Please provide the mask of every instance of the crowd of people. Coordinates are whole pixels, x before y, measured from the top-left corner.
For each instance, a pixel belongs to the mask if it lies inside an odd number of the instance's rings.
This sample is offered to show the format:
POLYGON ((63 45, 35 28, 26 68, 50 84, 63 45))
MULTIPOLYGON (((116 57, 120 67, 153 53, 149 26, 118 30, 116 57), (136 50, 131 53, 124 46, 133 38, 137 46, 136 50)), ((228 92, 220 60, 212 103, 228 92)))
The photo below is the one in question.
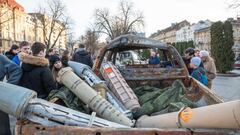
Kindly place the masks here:
MULTIPOLYGON (((93 64, 91 56, 85 49, 85 46, 82 44, 80 44, 78 49, 74 53, 72 59, 69 51, 65 50, 62 54, 55 53, 53 49, 49 49, 49 50, 46 56, 46 45, 42 43, 38 42, 33 43, 32 46, 28 41, 24 41, 17 45, 12 45, 9 51, 4 54, 0 54, 0 81, 3 81, 6 76, 7 83, 17 85, 33 90, 37 93, 38 98, 46 99, 49 94, 51 90, 55 90, 61 87, 61 84, 58 78, 58 71, 62 68, 68 66, 68 61, 70 60, 82 63, 90 66, 92 68, 93 64)), ((9 118, 8 114, 4 113, 5 112, 0 111, 0 134, 11 134, 10 129, 9 122, 9 118)))
POLYGON ((213 80, 216 76, 216 66, 214 61, 209 54, 209 52, 205 50, 201 50, 191 48, 187 48, 185 51, 185 55, 183 58, 190 75, 194 78, 201 82, 201 83, 205 85, 210 89, 211 89, 213 80))

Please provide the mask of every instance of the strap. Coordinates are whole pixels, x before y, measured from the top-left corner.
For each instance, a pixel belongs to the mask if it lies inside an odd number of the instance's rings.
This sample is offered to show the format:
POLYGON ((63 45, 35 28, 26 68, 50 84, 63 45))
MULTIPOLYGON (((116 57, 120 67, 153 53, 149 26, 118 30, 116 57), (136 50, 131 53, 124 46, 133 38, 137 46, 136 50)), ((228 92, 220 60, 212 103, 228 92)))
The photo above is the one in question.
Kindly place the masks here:
POLYGON ((178 112, 176 123, 176 124, 178 128, 182 128, 182 126, 180 118, 181 113, 187 108, 186 106, 184 107, 182 107, 178 112))

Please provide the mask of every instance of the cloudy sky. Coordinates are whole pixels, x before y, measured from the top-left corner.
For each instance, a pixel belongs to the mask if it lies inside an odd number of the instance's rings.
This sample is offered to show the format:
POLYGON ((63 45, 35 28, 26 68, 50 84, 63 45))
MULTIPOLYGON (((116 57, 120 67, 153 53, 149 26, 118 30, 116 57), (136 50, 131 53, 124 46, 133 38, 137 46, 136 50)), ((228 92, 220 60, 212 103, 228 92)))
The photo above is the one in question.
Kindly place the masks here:
MULTIPOLYGON (((239 13, 240 16, 240 12, 236 10, 229 9, 228 4, 234 0, 131 0, 134 5, 134 9, 138 10, 143 12, 145 19, 145 27, 144 32, 146 32, 146 37, 160 29, 166 28, 175 22, 179 22, 186 19, 192 23, 196 23, 200 20, 204 20, 209 19, 212 21, 224 20, 230 17, 236 18, 239 13)), ((93 22, 94 9, 98 8, 109 8, 112 12, 116 12, 117 8, 119 4, 119 0, 63 0, 67 7, 68 12, 74 22, 74 31, 77 37, 85 33, 86 29, 92 25, 89 24, 93 22)), ((27 12, 32 12, 36 11, 39 3, 44 2, 44 0, 15 0, 19 3, 24 7, 27 12)))

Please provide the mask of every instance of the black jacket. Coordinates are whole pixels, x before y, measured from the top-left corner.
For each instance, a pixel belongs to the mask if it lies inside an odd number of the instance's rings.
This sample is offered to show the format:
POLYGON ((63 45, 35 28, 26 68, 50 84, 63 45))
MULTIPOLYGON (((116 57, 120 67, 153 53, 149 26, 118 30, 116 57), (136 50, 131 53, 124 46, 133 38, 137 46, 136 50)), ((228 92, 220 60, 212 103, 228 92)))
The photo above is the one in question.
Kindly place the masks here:
POLYGON ((47 97, 51 90, 56 89, 55 83, 51 72, 48 66, 49 63, 47 59, 38 57, 30 56, 32 58, 21 58, 23 63, 22 62, 22 66, 23 74, 20 83, 21 86, 28 88, 37 92, 39 98, 43 98, 43 99, 47 97))
POLYGON ((7 58, 8 57, 11 61, 15 56, 16 55, 18 54, 15 54, 9 51, 8 50, 5 54, 7 58))
POLYGON ((80 50, 75 53, 74 54, 72 59, 73 61, 85 64, 91 67, 91 69, 93 65, 93 61, 92 61, 90 53, 89 53, 85 50, 80 50))
POLYGON ((7 82, 12 84, 16 84, 14 85, 18 84, 19 81, 21 77, 22 73, 22 71, 20 67, 10 60, 5 56, 4 55, 0 55, 0 81, 3 81, 4 77, 7 76, 7 82))

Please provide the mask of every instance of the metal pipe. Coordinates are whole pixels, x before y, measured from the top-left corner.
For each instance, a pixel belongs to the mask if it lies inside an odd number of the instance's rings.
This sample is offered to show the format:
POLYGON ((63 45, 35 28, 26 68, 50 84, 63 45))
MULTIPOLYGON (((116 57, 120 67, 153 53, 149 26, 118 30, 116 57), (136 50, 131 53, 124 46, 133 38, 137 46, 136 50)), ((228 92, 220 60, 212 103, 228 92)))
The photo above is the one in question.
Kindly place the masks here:
POLYGON ((178 112, 169 113, 150 117, 148 116, 143 116, 137 120, 136 125, 136 127, 141 127, 148 128, 146 127, 157 128, 175 128, 179 127, 186 128, 210 128, 223 129, 221 128, 228 129, 240 129, 240 100, 236 100, 238 101, 227 102, 208 106, 196 108, 194 109, 187 108, 182 110, 178 112))
POLYGON ((96 90, 101 93, 100 95, 107 99, 109 102, 121 112, 125 114, 128 117, 132 119, 133 117, 132 113, 131 111, 126 109, 125 107, 117 98, 108 88, 105 83, 105 81, 101 80, 91 69, 88 65, 87 67, 87 65, 72 61, 68 61, 68 65, 73 69, 74 73, 78 75, 80 77, 84 79, 90 86, 96 90))
POLYGON ((34 97, 36 97, 37 93, 33 91, 30 91, 30 90, 23 87, 17 86, 10 84, 2 82, 0 82, 0 110, 4 111, 4 112, 14 116, 18 118, 20 118, 24 116, 24 113, 29 101, 34 97))
POLYGON ((46 101, 45 100, 36 98, 36 92, 33 91, 22 87, 2 82, 0 82, 0 109, 4 112, 12 115, 19 118, 20 119, 27 119, 34 122, 47 126, 68 125, 74 126, 91 127, 103 127, 126 128, 130 128, 127 126, 123 125, 105 120, 97 117, 95 117, 95 111, 92 115, 88 115, 68 108, 46 101))
POLYGON ((58 74, 62 83, 67 87, 80 99, 92 109, 100 116, 108 120, 119 123, 125 125, 129 126, 133 126, 133 122, 122 113, 120 112, 107 101, 103 98, 94 90, 81 79, 75 74, 74 73, 70 67, 66 67, 61 69, 58 74))

